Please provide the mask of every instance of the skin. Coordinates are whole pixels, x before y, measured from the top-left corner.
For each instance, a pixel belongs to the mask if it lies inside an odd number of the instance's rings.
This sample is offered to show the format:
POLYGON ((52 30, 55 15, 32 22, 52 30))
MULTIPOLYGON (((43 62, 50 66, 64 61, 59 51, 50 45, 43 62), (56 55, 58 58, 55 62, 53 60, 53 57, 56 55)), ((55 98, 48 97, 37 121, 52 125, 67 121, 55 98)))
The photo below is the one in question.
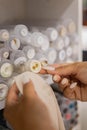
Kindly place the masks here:
POLYGON ((54 82, 58 83, 58 85, 63 93, 64 93, 65 97, 70 98, 68 99, 76 100, 87 101, 87 62, 78 62, 74 63, 67 64, 57 65, 59 64, 51 65, 56 69, 53 71, 43 70, 42 69, 40 73, 43 74, 51 74, 53 77, 54 82), (73 82, 76 82, 77 83, 76 87, 72 88, 70 88, 70 87, 73 82), (66 83, 64 83, 64 82, 66 78, 66 83))
POLYGON ((6 100, 6 106, 4 112, 4 116, 5 118, 10 124, 13 128, 15 130, 55 130, 52 125, 52 120, 51 122, 50 116, 48 112, 48 110, 44 103, 41 101, 36 92, 34 89, 34 86, 31 80, 30 82, 24 85, 23 88, 23 95, 19 97, 19 92, 17 88, 16 84, 13 84, 13 85, 9 90, 6 100))

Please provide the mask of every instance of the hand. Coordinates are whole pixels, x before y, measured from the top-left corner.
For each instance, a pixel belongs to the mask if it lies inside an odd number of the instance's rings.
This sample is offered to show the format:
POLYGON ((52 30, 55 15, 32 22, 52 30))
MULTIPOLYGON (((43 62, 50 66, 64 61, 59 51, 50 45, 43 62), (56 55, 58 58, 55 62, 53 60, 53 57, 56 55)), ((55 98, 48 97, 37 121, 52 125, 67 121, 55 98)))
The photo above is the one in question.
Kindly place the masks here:
POLYGON ((66 97, 70 99, 74 99, 83 101, 87 101, 87 62, 79 62, 75 63, 62 65, 52 65, 56 68, 55 69, 54 71, 42 70, 41 73, 45 74, 47 73, 53 75, 53 80, 57 83, 59 84, 60 88, 63 92, 66 97))
POLYGON ((50 124, 52 124, 51 121, 48 111, 47 107, 45 105, 40 99, 34 89, 34 85, 33 84, 31 80, 30 82, 24 85, 23 90, 23 95, 21 96, 19 96, 19 92, 15 83, 10 89, 7 96, 6 102, 6 106, 4 112, 4 116, 6 119, 10 124, 13 128, 15 130, 54 130, 53 126, 50 124))

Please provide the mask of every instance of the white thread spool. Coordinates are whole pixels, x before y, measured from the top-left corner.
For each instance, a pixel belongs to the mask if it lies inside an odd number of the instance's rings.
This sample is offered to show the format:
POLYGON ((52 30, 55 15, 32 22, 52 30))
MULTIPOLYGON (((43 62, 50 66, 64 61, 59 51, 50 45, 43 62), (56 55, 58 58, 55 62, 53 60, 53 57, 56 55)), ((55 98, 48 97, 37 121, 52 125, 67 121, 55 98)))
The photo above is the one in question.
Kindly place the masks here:
POLYGON ((4 29, 0 30, 0 41, 4 41, 4 42, 8 40, 9 38, 9 34, 8 30, 4 29))
POLYGON ((70 44, 70 38, 68 36, 64 36, 66 37, 63 37, 65 47, 68 47, 70 44))
POLYGON ((76 26, 75 22, 71 19, 67 19, 63 21, 63 25, 66 27, 69 34, 72 34, 76 32, 76 26))
POLYGON ((74 34, 70 36, 71 44, 79 44, 80 42, 80 38, 78 34, 76 33, 74 33, 74 34))
POLYGON ((19 37, 21 38, 22 37, 26 37, 28 34, 28 30, 27 26, 20 24, 18 25, 16 25, 14 29, 14 33, 19 37))
POLYGON ((42 44, 44 44, 44 38, 42 33, 38 32, 34 32, 33 34, 32 32, 31 41, 31 45, 35 47, 41 47, 42 44))
POLYGON ((12 35, 7 43, 5 45, 7 49, 8 47, 11 51, 14 50, 18 50, 19 49, 21 45, 20 44, 20 40, 16 35, 12 35))
POLYGON ((68 57, 72 56, 73 51, 71 46, 69 46, 66 50, 66 56, 68 57))
POLYGON ((58 37, 58 33, 56 29, 54 28, 49 27, 49 29, 48 27, 44 33, 45 33, 45 36, 46 34, 49 39, 50 42, 51 40, 51 42, 56 40, 58 37))
POLYGON ((32 35, 29 31, 27 35, 28 36, 26 36, 22 38, 20 38, 21 40, 21 42, 23 45, 27 45, 31 44, 31 37, 32 35))
POLYGON ((61 50, 58 55, 59 59, 58 57, 59 61, 64 61, 66 57, 66 55, 65 50, 61 50))
POLYGON ((62 50, 64 47, 64 42, 62 38, 61 37, 57 37, 59 38, 53 43, 51 43, 51 47, 55 48, 57 51, 62 50))
POLYGON ((27 60, 27 59, 23 51, 19 50, 18 50, 14 52, 10 55, 11 62, 12 60, 15 66, 20 66, 20 65, 25 63, 27 60))
POLYGON ((60 23, 57 27, 58 33, 61 37, 65 37, 67 34, 67 30, 65 26, 64 25, 60 25, 60 23))
POLYGON ((45 53, 45 55, 48 61, 48 64, 53 64, 55 61, 57 57, 57 51, 53 48, 49 48, 45 53))
POLYGON ((41 63, 39 61, 35 60, 31 60, 31 61, 26 62, 25 66, 26 65, 25 69, 26 67, 26 70, 31 71, 35 73, 39 73, 41 69, 41 63))
POLYGON ((10 78, 11 77, 13 73, 13 69, 14 69, 12 64, 11 61, 7 60, 2 60, 1 64, 0 65, 0 73, 1 77, 6 78, 10 78))
POLYGON ((48 50, 48 49, 50 45, 49 40, 47 36, 43 35, 44 41, 42 45, 41 43, 41 47, 42 51, 44 51, 48 50))
POLYGON ((23 49, 23 51, 28 59, 33 59, 35 56, 35 49, 33 47, 29 46, 25 46, 23 49))
POLYGON ((41 64, 41 66, 46 66, 48 63, 46 56, 41 52, 39 52, 35 55, 35 59, 39 61, 41 64))
POLYGON ((8 48, 4 48, 4 47, 0 49, 0 59, 7 59, 9 57, 9 53, 10 53, 8 48))

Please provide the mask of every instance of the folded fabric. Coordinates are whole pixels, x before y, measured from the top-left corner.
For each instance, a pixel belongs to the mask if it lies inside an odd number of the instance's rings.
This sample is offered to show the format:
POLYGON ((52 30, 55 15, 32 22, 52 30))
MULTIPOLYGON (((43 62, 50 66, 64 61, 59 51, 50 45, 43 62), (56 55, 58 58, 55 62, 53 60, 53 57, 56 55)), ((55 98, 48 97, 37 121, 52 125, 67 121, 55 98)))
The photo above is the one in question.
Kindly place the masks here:
POLYGON ((33 84, 34 84, 35 90, 37 93, 39 97, 43 102, 46 106, 49 112, 52 122, 54 126, 55 130, 65 130, 63 122, 59 108, 56 98, 53 91, 49 85, 37 74, 35 74, 31 72, 27 72, 23 73, 15 77, 14 80, 16 83, 18 88, 22 95, 23 93, 23 84, 27 82, 28 82, 29 79, 32 80, 33 84))

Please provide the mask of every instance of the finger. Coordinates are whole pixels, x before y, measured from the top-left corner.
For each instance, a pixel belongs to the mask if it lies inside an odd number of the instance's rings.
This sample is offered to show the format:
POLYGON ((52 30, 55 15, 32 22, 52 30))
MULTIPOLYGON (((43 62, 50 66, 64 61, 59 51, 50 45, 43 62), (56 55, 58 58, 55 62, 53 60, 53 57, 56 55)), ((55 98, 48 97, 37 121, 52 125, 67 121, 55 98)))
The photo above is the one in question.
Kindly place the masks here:
POLYGON ((48 74, 47 71, 48 70, 42 69, 41 69, 39 73, 42 74, 48 74))
POLYGON ((16 85, 16 83, 14 83, 10 88, 8 92, 6 100, 7 102, 7 104, 11 105, 12 103, 12 105, 18 102, 19 95, 19 91, 16 85))
MULTIPOLYGON (((51 70, 53 71, 45 70, 43 67, 39 73, 42 74, 55 74, 55 71, 51 70)), ((55 69, 61 66, 67 65, 65 64, 67 63, 63 64, 54 64, 48 65, 54 68, 55 69)))
POLYGON ((71 75, 75 75, 76 74, 77 64, 78 63, 71 63, 73 64, 70 63, 68 64, 62 65, 57 68, 56 69, 52 71, 48 70, 47 71, 48 74, 53 74, 51 75, 57 74, 61 76, 67 76, 73 74, 71 75))
POLYGON ((65 88, 63 92, 64 96, 72 100, 75 99, 76 99, 76 95, 74 89, 71 89, 69 86, 65 88))
POLYGON ((65 97, 69 98, 69 99, 82 100, 81 97, 81 87, 77 85, 77 86, 73 88, 67 87, 65 88, 63 92, 65 97))
POLYGON ((70 87, 70 80, 68 78, 64 78, 59 82, 59 86, 62 91, 65 91, 63 90, 67 87, 70 87))
POLYGON ((53 77, 53 81, 57 83, 59 83, 61 81, 61 77, 57 74, 56 73, 53 77))
POLYGON ((33 82, 30 80, 28 83, 24 84, 23 89, 23 96, 27 98, 33 98, 36 94, 33 82))

